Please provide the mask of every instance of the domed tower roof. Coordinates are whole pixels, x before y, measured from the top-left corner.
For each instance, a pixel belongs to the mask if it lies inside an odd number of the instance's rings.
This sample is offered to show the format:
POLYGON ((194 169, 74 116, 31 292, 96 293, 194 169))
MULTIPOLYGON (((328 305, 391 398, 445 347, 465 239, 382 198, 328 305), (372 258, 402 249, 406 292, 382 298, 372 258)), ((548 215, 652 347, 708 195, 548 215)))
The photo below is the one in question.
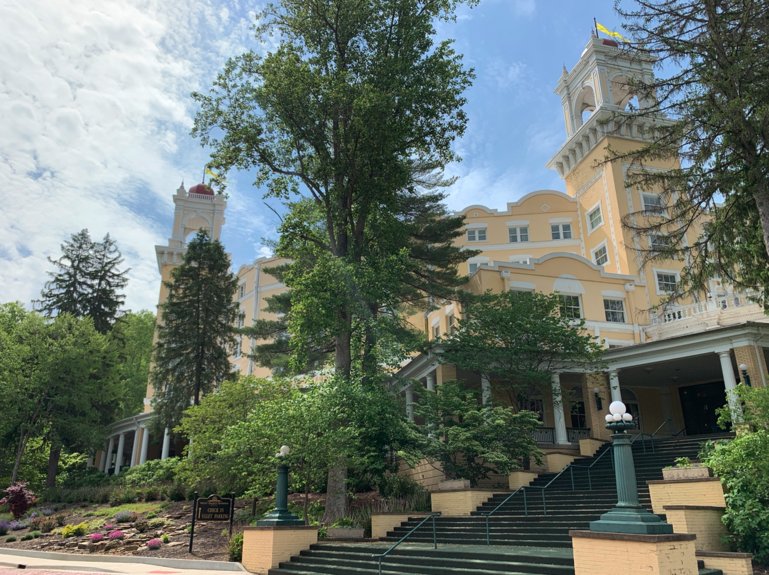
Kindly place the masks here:
POLYGON ((203 183, 201 183, 191 187, 188 192, 189 194, 193 194, 213 196, 214 194, 213 190, 207 185, 203 183))

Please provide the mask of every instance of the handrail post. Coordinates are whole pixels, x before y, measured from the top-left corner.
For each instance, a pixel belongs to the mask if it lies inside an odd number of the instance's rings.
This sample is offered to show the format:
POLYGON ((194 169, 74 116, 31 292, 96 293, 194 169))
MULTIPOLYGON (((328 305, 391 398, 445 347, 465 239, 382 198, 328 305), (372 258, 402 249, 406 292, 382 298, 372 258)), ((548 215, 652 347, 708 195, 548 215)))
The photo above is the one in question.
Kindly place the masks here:
POLYGON ((545 492, 545 488, 541 489, 543 506, 543 515, 547 515, 546 503, 545 492))
POLYGON ((524 489, 523 488, 524 507, 525 516, 528 517, 528 512, 527 499, 526 490, 524 489))
POLYGON ((436 525, 435 514, 433 514, 432 517, 432 531, 433 537, 434 549, 437 549, 437 544, 436 525))
POLYGON ((570 465, 569 467, 570 473, 570 477, 571 481, 572 491, 575 491, 574 475, 573 470, 573 466, 570 465))
POLYGON ((588 472, 588 477, 589 491, 592 491, 592 486, 591 469, 589 466, 587 470, 588 472))
POLYGON ((490 545, 490 522, 489 518, 490 514, 488 513, 487 512, 485 519, 486 542, 487 545, 490 545))

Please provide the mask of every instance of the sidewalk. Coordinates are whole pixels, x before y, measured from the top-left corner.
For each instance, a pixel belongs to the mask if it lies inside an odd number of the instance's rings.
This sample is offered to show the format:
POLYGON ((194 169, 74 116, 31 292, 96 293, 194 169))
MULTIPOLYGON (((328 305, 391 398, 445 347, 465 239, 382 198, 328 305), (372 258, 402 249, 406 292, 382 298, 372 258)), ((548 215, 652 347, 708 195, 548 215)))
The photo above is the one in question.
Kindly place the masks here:
POLYGON ((97 573, 115 573, 131 575, 235 575, 248 573, 240 563, 217 561, 173 559, 133 556, 120 556, 112 555, 100 556, 47 552, 28 550, 15 550, 0 548, 0 575, 8 575, 28 573, 32 570, 49 572, 84 572, 90 575, 97 573))

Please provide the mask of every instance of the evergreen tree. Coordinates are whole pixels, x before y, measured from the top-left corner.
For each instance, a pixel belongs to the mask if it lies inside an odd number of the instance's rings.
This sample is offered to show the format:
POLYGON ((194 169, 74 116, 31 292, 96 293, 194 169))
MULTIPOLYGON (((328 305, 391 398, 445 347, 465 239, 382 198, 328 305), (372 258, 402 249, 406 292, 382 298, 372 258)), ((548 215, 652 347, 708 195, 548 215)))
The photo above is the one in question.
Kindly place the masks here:
POLYGON ((229 355, 235 343, 234 330, 238 307, 234 297, 238 280, 230 271, 230 260, 219 240, 211 240, 207 232, 201 230, 188 245, 182 264, 173 270, 171 281, 166 283, 169 298, 161 307, 152 374, 154 389, 154 410, 159 414, 159 424, 172 426, 179 421, 182 413, 191 403, 199 405, 201 394, 210 393, 230 375, 229 355))
POLYGON ((115 321, 125 298, 121 291, 127 284, 127 270, 120 270, 123 260, 114 240, 107 233, 102 242, 93 242, 87 229, 83 229, 62 244, 62 256, 56 260, 48 258, 57 270, 49 273, 51 280, 45 284, 39 303, 41 311, 48 317, 54 317, 60 314, 68 313, 76 317, 89 317, 93 320, 95 328, 101 333, 107 333, 115 321))
POLYGON ((630 120, 641 113, 654 119, 655 128, 646 132, 653 140, 639 150, 612 153, 612 157, 629 163, 627 186, 661 192, 666 210, 628 215, 625 224, 640 235, 667 235, 666 248, 647 255, 660 258, 681 257, 687 260, 681 283, 694 291, 705 290, 711 277, 717 274, 738 286, 762 290, 765 302, 769 292, 769 152, 769 107, 769 66, 769 4, 760 0, 633 0, 618 9, 634 41, 627 49, 633 57, 656 61, 659 76, 633 79, 631 87, 641 101, 652 102, 652 107, 623 116, 630 120), (680 158, 680 165, 661 170, 658 160, 680 158), (698 228, 704 219, 707 223, 694 241, 689 230, 698 228))

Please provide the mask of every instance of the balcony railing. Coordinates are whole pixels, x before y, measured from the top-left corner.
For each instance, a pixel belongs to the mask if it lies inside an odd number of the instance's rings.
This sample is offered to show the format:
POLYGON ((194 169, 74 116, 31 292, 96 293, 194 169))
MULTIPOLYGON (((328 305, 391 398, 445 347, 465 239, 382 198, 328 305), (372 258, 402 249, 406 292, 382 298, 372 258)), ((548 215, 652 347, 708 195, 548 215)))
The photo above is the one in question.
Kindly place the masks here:
POLYGON ((665 339, 689 333, 744 323, 748 321, 761 321, 766 322, 767 318, 761 306, 752 302, 743 294, 731 293, 727 295, 691 304, 670 306, 662 312, 652 315, 651 324, 643 329, 650 340, 665 339))
MULTIPOLYGON (((532 433, 537 444, 550 445, 555 444, 555 430, 551 427, 540 427, 532 433)), ((567 436, 569 443, 577 445, 580 439, 585 439, 590 437, 590 428, 567 428, 567 436)))

